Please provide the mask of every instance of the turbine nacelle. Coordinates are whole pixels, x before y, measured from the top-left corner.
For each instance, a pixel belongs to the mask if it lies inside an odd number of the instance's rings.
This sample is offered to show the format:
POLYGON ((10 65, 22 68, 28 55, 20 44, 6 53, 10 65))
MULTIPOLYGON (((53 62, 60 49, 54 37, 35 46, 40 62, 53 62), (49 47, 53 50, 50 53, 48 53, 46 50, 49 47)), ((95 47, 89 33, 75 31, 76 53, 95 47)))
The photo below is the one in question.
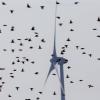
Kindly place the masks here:
POLYGON ((57 57, 57 63, 60 65, 62 65, 68 62, 68 60, 62 57, 57 57))
POLYGON ((50 62, 54 64, 58 64, 57 63, 60 65, 66 64, 68 61, 68 60, 62 57, 54 57, 56 56, 52 57, 52 59, 50 59, 50 62))

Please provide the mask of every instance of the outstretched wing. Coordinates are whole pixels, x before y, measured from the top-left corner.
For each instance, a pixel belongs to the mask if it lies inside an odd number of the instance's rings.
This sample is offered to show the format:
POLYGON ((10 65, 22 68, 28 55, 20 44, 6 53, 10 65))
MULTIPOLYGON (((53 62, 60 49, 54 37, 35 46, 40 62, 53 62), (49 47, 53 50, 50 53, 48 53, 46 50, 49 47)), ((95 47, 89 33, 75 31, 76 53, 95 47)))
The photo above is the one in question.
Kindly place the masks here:
POLYGON ((51 65, 49 71, 44 84, 45 85, 51 72, 53 71, 55 67, 54 66, 56 65, 52 64, 51 65))

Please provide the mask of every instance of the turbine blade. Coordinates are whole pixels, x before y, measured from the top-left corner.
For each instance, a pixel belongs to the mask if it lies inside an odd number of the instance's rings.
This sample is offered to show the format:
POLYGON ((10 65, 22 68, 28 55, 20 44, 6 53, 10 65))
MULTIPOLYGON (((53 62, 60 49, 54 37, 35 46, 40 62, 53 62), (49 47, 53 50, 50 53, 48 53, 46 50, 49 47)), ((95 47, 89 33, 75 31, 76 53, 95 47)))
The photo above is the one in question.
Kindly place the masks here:
POLYGON ((55 56, 57 56, 56 49, 56 20, 57 10, 57 6, 56 4, 55 13, 55 17, 54 30, 54 45, 53 52, 53 56, 57 57, 55 56))
POLYGON ((57 57, 56 48, 56 34, 55 32, 54 39, 54 43, 53 54, 54 57, 57 57))
POLYGON ((49 71, 44 84, 45 85, 51 72, 54 70, 54 64, 51 64, 49 71))
MULTIPOLYGON (((64 87, 61 81, 61 80, 58 70, 57 66, 55 66, 55 69, 60 83, 61 89, 63 93, 64 94, 65 94, 64 87)), ((60 67, 61 67, 61 66, 60 65, 60 67)))

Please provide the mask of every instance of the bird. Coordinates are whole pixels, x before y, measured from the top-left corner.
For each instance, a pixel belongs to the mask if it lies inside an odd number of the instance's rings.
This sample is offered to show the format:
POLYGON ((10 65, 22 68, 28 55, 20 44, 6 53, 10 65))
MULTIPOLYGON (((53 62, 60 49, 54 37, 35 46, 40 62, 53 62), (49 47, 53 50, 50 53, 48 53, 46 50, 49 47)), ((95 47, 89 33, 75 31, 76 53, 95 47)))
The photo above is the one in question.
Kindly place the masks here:
POLYGON ((15 43, 15 41, 13 40, 11 40, 11 43, 15 43))
POLYGON ((0 80, 2 80, 2 77, 0 77, 0 80))
POLYGON ((74 31, 74 29, 70 29, 70 31, 74 31))
POLYGON ((57 5, 60 4, 57 0, 56 3, 57 5))
POLYGON ((72 24, 73 22, 71 19, 69 23, 72 24))
POLYGON ((100 60, 100 58, 97 58, 97 60, 100 60))
POLYGON ((0 28, 0 33, 2 33, 2 30, 0 28))
POLYGON ((2 2, 2 5, 8 5, 4 2, 2 2))
POLYGON ((27 59, 24 60, 29 61, 28 57, 27 59))
POLYGON ((39 37, 38 33, 37 35, 36 33, 35 37, 39 37))
POLYGON ((12 97, 9 93, 8 97, 12 97))
POLYGON ((40 74, 38 73, 40 72, 35 72, 36 75, 40 74))
POLYGON ((16 87, 17 92, 18 91, 20 87, 16 87))
POLYGON ((13 61, 12 64, 13 65, 16 63, 13 61))
POLYGON ((70 38, 67 38, 66 42, 67 40, 68 42, 71 41, 70 38))
POLYGON ((25 65, 25 61, 21 61, 23 65, 24 63, 25 65))
POLYGON ((18 70, 16 69, 13 70, 14 72, 18 70))
POLYGON ((86 54, 86 52, 84 52, 81 54, 86 54))
POLYGON ((51 74, 55 76, 56 74, 55 73, 51 74))
POLYGON ((59 19, 62 17, 58 16, 55 18, 59 19))
POLYGON ((24 72, 24 69, 22 67, 21 72, 24 72))
POLYGON ((72 67, 69 66, 66 68, 70 69, 72 67))
POLYGON ((32 31, 36 29, 35 28, 34 25, 31 29, 32 31))
POLYGON ((61 53, 59 54, 63 55, 65 53, 61 51, 61 53))
POLYGON ((14 10, 10 10, 10 13, 13 14, 14 10))
POLYGON ((11 49, 11 50, 14 54, 15 50, 15 49, 11 49))
POLYGON ((33 46, 28 47, 31 49, 33 49, 33 46))
POLYGON ((16 27, 12 26, 11 29, 11 31, 14 31, 14 28, 16 27))
POLYGON ((62 26, 63 24, 64 23, 59 23, 59 26, 62 26))
POLYGON ((100 17, 98 17, 97 21, 100 22, 100 17))
POLYGON ((14 78, 14 76, 11 76, 9 77, 14 78))
POLYGON ((62 47, 62 49, 65 49, 65 47, 62 47))
POLYGON ((45 6, 40 6, 42 10, 43 10, 45 6))
POLYGON ((19 40, 19 41, 23 39, 18 38, 17 40, 19 40))
POLYGON ((20 62, 19 58, 18 60, 17 58, 17 62, 20 62))
POLYGON ((31 91, 33 91, 33 88, 30 88, 31 91))
POLYGON ((43 39, 41 39, 41 42, 45 43, 46 41, 43 39))
POLYGON ((0 85, 0 88, 2 88, 2 85, 0 85))
POLYGON ((92 54, 87 54, 91 57, 92 57, 92 54))
POLYGON ((68 74, 67 74, 66 78, 70 78, 68 74))
POLYGON ((0 68, 0 70, 5 70, 5 68, 0 68))
POLYGON ((79 46, 76 46, 77 51, 79 48, 79 46))
POLYGON ((91 29, 94 30, 98 30, 95 28, 91 29))
POLYGON ((30 62, 33 64, 36 62, 32 61, 30 62))
POLYGON ((3 26, 7 26, 5 23, 3 26))
POLYGON ((56 95, 56 92, 54 91, 53 95, 56 95))
POLYGON ((79 80, 81 82, 84 80, 79 80))
POLYGON ((86 48, 81 48, 81 50, 84 50, 86 48))
POLYGON ((70 81, 70 83, 75 83, 72 81, 70 81))
POLYGON ((5 82, 2 82, 2 84, 5 84, 5 82))
POLYGON ((77 1, 73 3, 75 4, 76 5, 80 2, 77 1))
POLYGON ((39 100, 41 98, 38 97, 35 99, 39 100))
POLYGON ((96 36, 100 38, 100 35, 98 35, 96 36))
POLYGON ((27 8, 31 8, 30 4, 27 3, 27 8))
POLYGON ((94 86, 90 84, 90 85, 87 86, 90 88, 94 87, 94 86))
POLYGON ((38 49, 42 49, 43 48, 39 45, 38 49))
POLYGON ((27 40, 30 42, 33 40, 30 38, 27 40))
POLYGON ((43 94, 43 92, 38 92, 39 94, 43 94))
POLYGON ((7 51, 7 49, 3 49, 3 51, 7 51))
POLYGON ((18 49, 18 51, 23 51, 23 49, 18 49))
POLYGON ((14 73, 9 73, 12 74, 14 73))
POLYGON ((23 43, 18 44, 21 46, 23 46, 23 43))

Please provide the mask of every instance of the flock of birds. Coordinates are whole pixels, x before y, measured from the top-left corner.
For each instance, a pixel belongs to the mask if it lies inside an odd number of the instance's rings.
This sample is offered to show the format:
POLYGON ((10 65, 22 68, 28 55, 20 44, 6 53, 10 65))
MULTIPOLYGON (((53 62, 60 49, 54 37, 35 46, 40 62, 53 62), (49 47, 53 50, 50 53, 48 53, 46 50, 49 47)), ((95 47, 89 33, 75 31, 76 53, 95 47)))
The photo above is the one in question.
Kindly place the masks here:
MULTIPOLYGON (((19 46, 18 50, 14 49, 14 48, 10 50, 13 53, 17 52, 15 51, 23 52, 24 49, 23 48, 25 42, 31 42, 35 39, 33 38, 37 38, 39 37, 39 33, 37 32, 36 31, 35 27, 33 26, 29 29, 34 32, 34 37, 27 37, 23 39, 19 38, 10 40, 10 44, 17 44, 17 42, 19 46)), ((23 65, 27 63, 29 63, 34 64, 35 62, 35 60, 32 60, 27 57, 19 57, 19 56, 15 58, 17 60, 13 60, 11 63, 13 66, 17 64, 23 64, 23 65)), ((76 46, 75 47, 78 51, 79 49, 82 50, 82 54, 85 55, 87 54, 90 58, 91 58, 93 54, 92 53, 88 54, 86 51, 85 53, 85 49, 84 47, 76 46)), ((66 50, 67 49, 69 45, 65 44, 65 45, 61 47, 61 52, 59 53, 63 56, 65 54, 66 50)), ((2 88, 5 84, 4 80, 3 82, 3 77, 0 77, 0 83, 1 81, 0 88, 0 92, 2 92, 2 88)), ((10 75, 9 77, 13 79, 14 79, 14 72, 18 71, 17 70, 15 67, 11 73, 9 73, 10 75)), ((28 8, 26 9, 31 9, 32 7, 28 2, 26 6, 28 8)), ((41 43, 45 43, 47 41, 43 38, 40 39, 41 43)), ((38 45, 37 49, 41 50, 42 49, 43 49, 42 45, 40 45, 42 44, 38 45)), ((11 26, 10 31, 15 31, 15 26, 11 26)), ((87 88, 92 88, 95 86, 91 84, 86 85, 89 87, 87 88)), ((43 10, 45 9, 45 5, 43 5, 39 7, 41 8, 39 9, 43 10)), ((9 52, 9 49, 5 48, 3 48, 4 53, 5 52, 9 52)), ((18 92, 21 87, 20 86, 16 86, 15 88, 18 92)), ((33 47, 35 46, 31 45, 28 48, 31 50, 35 48, 33 47)), ((7 6, 6 2, 2 2, 3 7, 4 6, 7 6)), ((14 12, 14 10, 12 9, 10 10, 9 10, 12 15, 14 12)), ((74 5, 76 5, 80 3, 81 2, 76 1, 78 2, 74 2, 74 5)), ((100 17, 99 17, 95 20, 98 22, 100 22, 100 17)), ((70 19, 69 24, 73 24, 74 23, 72 19, 71 21, 70 19)), ((25 72, 25 69, 23 68, 19 71, 21 72, 25 72)), ((34 87, 28 88, 30 89, 30 91, 34 91, 34 87)), ((57 95, 56 92, 57 91, 53 91, 52 95, 57 95)), ((69 38, 67 38, 66 41, 69 42, 72 40, 69 38)), ((0 68, 0 71, 7 70, 4 68, 0 68)), ((41 95, 44 93, 41 91, 37 92, 41 95)), ((60 20, 62 18, 59 16, 55 17, 60 20)), ((69 66, 68 65, 67 69, 71 69, 73 67, 69 66)), ((79 82, 83 82, 85 80, 81 79, 80 78, 79 82)), ((8 94, 8 97, 10 98, 13 96, 10 94, 8 94)), ((63 23, 59 23, 59 26, 62 27, 63 23)), ((24 100, 32 100, 31 98, 27 98, 24 100)), ((38 72, 33 73, 36 75, 37 75, 40 73, 38 72)), ((67 73, 66 78, 70 78, 70 77, 67 73)), ((37 97, 36 100, 39 100, 40 98, 41 97, 37 97)), ((75 81, 70 81, 71 84, 75 83, 73 82, 75 81)), ((7 25, 5 24, 2 26, 7 27, 7 25)), ((70 31, 74 31, 74 29, 70 29, 70 31)), ((53 73, 52 75, 54 76, 57 74, 53 73)), ((100 38, 100 35, 97 35, 98 38, 100 38)), ((95 28, 93 29, 91 30, 98 30, 95 28)), ((0 33, 2 33, 2 31, 0 28, 0 33)), ((60 4, 60 2, 57 2, 57 4, 60 4)), ((97 58, 97 60, 100 60, 100 58, 97 58)))

